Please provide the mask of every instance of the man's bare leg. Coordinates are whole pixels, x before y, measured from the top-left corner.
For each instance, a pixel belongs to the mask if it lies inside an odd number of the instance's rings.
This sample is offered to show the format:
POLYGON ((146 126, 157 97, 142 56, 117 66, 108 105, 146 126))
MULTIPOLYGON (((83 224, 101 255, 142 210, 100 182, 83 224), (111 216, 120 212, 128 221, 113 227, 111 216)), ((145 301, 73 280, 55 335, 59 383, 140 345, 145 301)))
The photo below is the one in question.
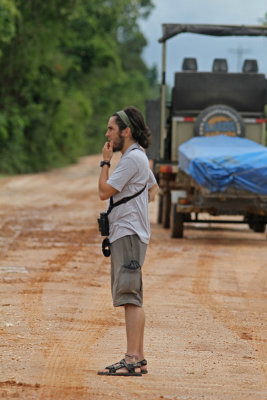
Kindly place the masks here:
MULTIPOLYGON (((133 364, 144 359, 144 348, 143 350, 144 342, 145 314, 143 308, 132 304, 127 304, 124 306, 125 312, 125 319, 127 342, 127 351, 125 357, 125 361, 129 364, 133 364)), ((123 367, 117 372, 127 372, 127 369, 123 367)), ((140 372, 140 368, 136 368, 134 372, 140 372)), ((146 367, 141 368, 146 370, 146 367)))
MULTIPOLYGON (((140 361, 144 360, 144 339, 145 321, 145 312, 144 314, 143 323, 142 327, 140 340, 139 353, 139 357, 138 361, 140 361)), ((147 372, 147 366, 145 365, 146 366, 141 366, 141 371, 147 372)), ((143 311, 144 313, 144 310, 143 311)))
POLYGON ((125 304, 125 321, 126 325, 127 345, 127 354, 131 355, 136 357, 125 357, 127 363, 133 363, 144 359, 144 336, 145 318, 145 314, 143 308, 136 306, 132 304, 125 304))

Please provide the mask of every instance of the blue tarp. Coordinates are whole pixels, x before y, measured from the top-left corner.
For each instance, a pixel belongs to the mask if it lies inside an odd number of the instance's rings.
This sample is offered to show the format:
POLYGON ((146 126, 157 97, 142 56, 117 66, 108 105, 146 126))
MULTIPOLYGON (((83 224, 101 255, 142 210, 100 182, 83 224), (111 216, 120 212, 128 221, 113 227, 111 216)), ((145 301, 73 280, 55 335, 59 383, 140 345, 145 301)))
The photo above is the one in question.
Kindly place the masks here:
POLYGON ((210 137, 194 137, 179 147, 179 167, 191 176, 199 184, 213 192, 223 192, 229 187, 267 195, 267 148, 246 138, 232 137, 221 135, 210 137))

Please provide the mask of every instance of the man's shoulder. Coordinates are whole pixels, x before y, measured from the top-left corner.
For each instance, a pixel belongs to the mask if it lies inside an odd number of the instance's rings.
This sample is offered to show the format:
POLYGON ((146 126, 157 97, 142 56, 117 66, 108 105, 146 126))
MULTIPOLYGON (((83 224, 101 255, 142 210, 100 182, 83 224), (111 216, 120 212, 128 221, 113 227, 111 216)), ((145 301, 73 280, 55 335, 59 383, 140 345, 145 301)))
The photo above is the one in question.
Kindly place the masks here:
POLYGON ((134 148, 129 150, 129 152, 125 155, 125 159, 132 160, 136 162, 140 162, 141 161, 146 162, 148 161, 147 156, 145 152, 142 148, 138 147, 134 147, 134 148))

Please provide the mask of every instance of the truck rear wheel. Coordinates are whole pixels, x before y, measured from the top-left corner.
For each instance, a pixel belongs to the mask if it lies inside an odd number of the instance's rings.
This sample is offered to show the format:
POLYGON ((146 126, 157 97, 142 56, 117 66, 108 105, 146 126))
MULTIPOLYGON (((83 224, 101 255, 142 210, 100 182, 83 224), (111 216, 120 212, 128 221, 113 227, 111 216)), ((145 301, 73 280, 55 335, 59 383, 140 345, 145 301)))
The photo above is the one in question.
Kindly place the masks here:
POLYGON ((266 219, 263 221, 261 217, 257 215, 249 214, 245 216, 245 222, 246 220, 248 224, 250 229, 252 229, 254 232, 263 233, 265 232, 266 223, 266 219))
POLYGON ((254 232, 260 233, 264 233, 265 231, 265 227, 267 226, 263 223, 254 223, 253 225, 252 223, 252 228, 254 232))
POLYGON ((162 205, 162 223, 164 228, 169 228, 170 226, 170 220, 171 202, 171 193, 168 191, 163 194, 162 205))
POLYGON ((160 194, 158 196, 158 204, 157 219, 157 223, 160 224, 162 223, 162 212, 163 200, 163 196, 164 195, 160 194))
POLYGON ((183 238, 183 233, 184 221, 183 214, 181 213, 177 213, 175 204, 172 204, 171 209, 171 237, 174 238, 183 238))

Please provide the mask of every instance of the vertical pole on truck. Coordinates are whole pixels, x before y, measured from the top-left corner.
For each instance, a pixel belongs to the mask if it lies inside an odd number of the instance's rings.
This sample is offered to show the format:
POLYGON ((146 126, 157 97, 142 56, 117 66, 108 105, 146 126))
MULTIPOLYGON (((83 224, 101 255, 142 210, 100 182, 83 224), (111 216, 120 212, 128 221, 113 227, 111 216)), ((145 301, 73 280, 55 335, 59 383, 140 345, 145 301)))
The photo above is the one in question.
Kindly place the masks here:
POLYGON ((165 127, 165 121, 166 117, 165 112, 166 98, 166 41, 162 41, 162 70, 161 91, 161 120, 160 118, 161 124, 160 131, 161 137, 160 148, 160 152, 161 158, 164 158, 164 147, 165 127))

